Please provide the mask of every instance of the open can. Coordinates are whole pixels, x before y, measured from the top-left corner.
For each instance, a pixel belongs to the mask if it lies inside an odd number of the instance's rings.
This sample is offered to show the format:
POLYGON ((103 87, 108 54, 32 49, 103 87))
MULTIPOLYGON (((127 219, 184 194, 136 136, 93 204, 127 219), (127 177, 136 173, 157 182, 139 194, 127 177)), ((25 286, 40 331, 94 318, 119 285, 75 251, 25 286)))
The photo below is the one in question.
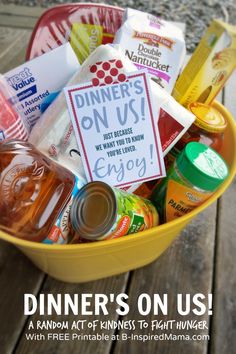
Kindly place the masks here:
POLYGON ((82 188, 74 200, 72 205, 70 214, 72 227, 82 239, 93 240, 101 240, 117 238, 129 234, 138 232, 158 225, 159 221, 158 213, 156 209, 150 201, 115 188, 110 187, 105 182, 90 182, 82 188))

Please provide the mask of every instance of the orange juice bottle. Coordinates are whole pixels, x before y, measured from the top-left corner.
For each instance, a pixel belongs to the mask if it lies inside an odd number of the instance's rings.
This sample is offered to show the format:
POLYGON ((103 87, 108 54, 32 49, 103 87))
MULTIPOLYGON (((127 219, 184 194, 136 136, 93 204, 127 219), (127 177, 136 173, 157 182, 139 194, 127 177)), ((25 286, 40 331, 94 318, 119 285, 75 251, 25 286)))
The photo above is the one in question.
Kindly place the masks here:
POLYGON ((11 140, 0 144, 0 229, 10 234, 23 239, 34 241, 49 243, 64 243, 68 242, 69 226, 69 211, 73 196, 78 190, 78 183, 77 178, 68 170, 52 161, 41 153, 29 143, 18 140, 11 140))

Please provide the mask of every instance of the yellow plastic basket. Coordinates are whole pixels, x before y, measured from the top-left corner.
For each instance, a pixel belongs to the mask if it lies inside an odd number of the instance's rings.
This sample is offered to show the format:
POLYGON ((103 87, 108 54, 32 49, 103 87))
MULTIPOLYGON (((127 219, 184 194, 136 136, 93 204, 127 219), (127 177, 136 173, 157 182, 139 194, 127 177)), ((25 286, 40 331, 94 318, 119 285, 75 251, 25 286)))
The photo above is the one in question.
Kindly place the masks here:
POLYGON ((220 197, 230 184, 236 172, 236 125, 232 116, 223 105, 215 101, 214 106, 224 115, 228 122, 228 126, 225 135, 224 144, 221 153, 230 167, 230 175, 217 192, 203 204, 188 214, 175 220, 157 227, 135 234, 124 237, 114 240, 102 241, 91 243, 68 245, 49 245, 27 241, 14 237, 0 231, 0 237, 18 247, 26 256, 30 258, 35 265, 53 277, 66 282, 84 282, 114 275, 128 271, 145 265, 153 261, 161 255, 178 235, 183 228, 190 222, 193 217, 206 208, 220 197))

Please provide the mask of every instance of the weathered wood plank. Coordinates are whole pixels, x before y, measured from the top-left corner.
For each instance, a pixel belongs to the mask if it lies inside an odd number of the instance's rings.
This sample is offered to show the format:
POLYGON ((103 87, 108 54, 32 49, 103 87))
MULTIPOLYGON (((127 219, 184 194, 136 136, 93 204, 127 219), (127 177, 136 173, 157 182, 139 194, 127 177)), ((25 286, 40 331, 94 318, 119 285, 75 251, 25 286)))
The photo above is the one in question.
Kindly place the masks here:
POLYGON ((2 28, 0 32, 0 45, 1 47, 0 58, 4 57, 6 54, 6 53, 11 51, 13 46, 17 43, 19 34, 19 32, 10 28, 6 27, 4 28, 2 28))
POLYGON ((11 353, 21 333, 23 327, 27 318, 23 315, 23 299, 24 293, 32 293, 37 294, 40 288, 44 278, 44 274, 37 269, 26 257, 13 246, 2 241, 0 241, 0 304, 1 302, 0 311, 0 352, 6 354, 11 353))
POLYGON ((46 10, 45 8, 32 6, 33 7, 27 6, 19 6, 11 4, 7 5, 3 4, 0 4, 0 14, 3 15, 10 15, 25 16, 37 18, 46 10))
MULTIPOLYGON (((6 354, 11 353, 17 341, 26 320, 23 314, 23 294, 26 292, 37 294, 40 288, 44 278, 44 274, 34 267, 30 261, 13 246, 2 241, 0 243, 0 297, 0 352, 6 354)), ((29 35, 28 31, 22 31, 4 28, 0 28, 0 46, 2 50, 0 56, 0 72, 3 73, 24 61, 24 52, 29 35)))
POLYGON ((22 30, 10 28, 0 27, 0 47, 2 50, 0 54, 0 73, 4 73, 20 64, 22 64, 25 60, 25 54, 31 32, 28 30, 22 30))
MULTIPOLYGON (((231 354, 235 353, 236 343, 236 324, 235 320, 236 308, 236 264, 235 260, 236 250, 236 225, 235 214, 236 192, 236 181, 235 179, 229 188, 220 199, 219 208, 218 230, 217 237, 216 263, 215 282, 214 310, 213 313, 212 338, 211 354, 220 354, 224 353, 231 354)), ((227 84, 225 89, 224 100, 225 105, 231 112, 236 119, 236 102, 234 97, 236 90, 236 72, 227 84)), ((235 154, 236 152, 232 150, 232 154, 235 154)))
MULTIPOLYGON (((7 26, 11 27, 20 28, 33 29, 38 19, 46 10, 45 8, 37 7, 16 6, 14 5, 1 5, 0 3, 0 26, 7 26)), ((184 23, 180 22, 175 22, 169 21, 178 27, 184 32, 185 32, 186 26, 184 23)))
POLYGON ((37 21, 37 19, 32 17, 27 17, 11 15, 12 16, 2 15, 0 13, 0 26, 4 26, 16 28, 29 29, 33 29, 37 21))
POLYGON ((234 117, 236 122, 236 119, 236 80, 236 69, 233 74, 230 78, 226 85, 226 87, 224 91, 224 98, 225 106, 227 107, 234 117))
POLYGON ((211 354, 220 354, 224 353, 231 354, 235 353, 236 343, 236 326, 235 322, 236 304, 236 266, 235 262, 236 248, 236 229, 235 212, 236 190, 236 179, 221 199, 220 201, 218 235, 217 257, 215 282, 214 311, 212 333, 212 341, 211 354))
MULTIPOLYGON (((66 353, 89 354, 93 353, 100 354, 109 354, 112 342, 111 340, 105 341, 89 341, 85 340, 55 341, 56 340, 27 341, 25 335, 28 331, 26 329, 22 335, 20 342, 15 352, 16 354, 33 353, 33 352, 39 354, 52 353, 62 354, 66 353)), ((109 294, 117 294, 125 292, 128 276, 128 272, 126 274, 94 282, 83 284, 68 284, 57 281, 51 278, 47 279, 41 292, 44 294, 71 294, 72 296, 75 294, 105 294, 109 297, 109 294)), ((118 316, 115 311, 115 303, 114 303, 107 307, 110 314, 106 316, 102 315, 98 316, 93 315, 81 317, 80 315, 76 316, 72 314, 68 316, 59 316, 55 315, 49 316, 41 316, 37 313, 28 319, 34 323, 39 320, 69 321, 70 325, 74 321, 83 320, 87 320, 91 321, 96 320, 102 321, 109 320, 117 320, 118 316)), ((75 330, 70 330, 65 332, 84 334, 102 333, 97 329, 94 333, 92 329, 86 329, 79 332, 75 330)), ((112 330, 102 330, 103 333, 110 335, 112 334, 112 330)), ((94 311, 94 306, 89 309, 94 311)), ((57 330, 56 333, 61 332, 57 330)))
POLYGON ((45 10, 45 8, 35 7, 18 6, 12 5, 0 5, 0 26, 4 26, 18 28, 33 29, 39 17, 45 10))
MULTIPOLYGON (((215 234, 216 204, 214 204, 201 214, 182 232, 181 236, 177 238, 173 245, 155 262, 148 266, 134 272, 130 287, 129 296, 134 303, 138 296, 143 293, 148 293, 151 297, 156 293, 162 297, 164 293, 168 294, 169 311, 167 316, 160 315, 156 316, 152 314, 145 316, 139 316, 136 308, 131 306, 131 310, 126 319, 146 320, 149 324, 153 320, 174 320, 178 321, 189 320, 205 320, 209 326, 209 318, 207 313, 202 316, 197 316, 193 314, 184 317, 179 315, 176 310, 176 294, 192 294, 201 293, 206 296, 211 293, 215 234)), ((133 341, 129 340, 116 342, 114 354, 154 353, 169 354, 181 354, 185 353, 198 354, 206 354, 208 342, 205 340, 198 341, 194 340, 190 341, 181 340, 177 341, 165 340, 158 341, 152 340, 143 343, 139 341, 133 341)), ((176 335, 181 334, 186 334, 191 335, 195 334, 208 335, 208 330, 177 330, 175 329, 162 331, 158 330, 153 332, 148 328, 143 330, 136 329, 135 334, 152 334, 171 333, 176 335)), ((131 333, 127 331, 121 331, 120 334, 125 333, 131 333)))

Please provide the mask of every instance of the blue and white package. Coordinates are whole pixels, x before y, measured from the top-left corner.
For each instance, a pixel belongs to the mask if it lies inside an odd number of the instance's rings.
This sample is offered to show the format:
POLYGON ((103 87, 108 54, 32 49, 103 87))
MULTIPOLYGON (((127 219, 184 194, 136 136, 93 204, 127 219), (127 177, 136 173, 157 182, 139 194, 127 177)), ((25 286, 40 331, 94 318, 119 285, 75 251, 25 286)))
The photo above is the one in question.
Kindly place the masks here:
POLYGON ((57 97, 59 95, 60 91, 56 92, 54 92, 48 95, 42 102, 40 108, 41 113, 44 113, 46 110, 52 103, 57 97))
POLYGON ((40 107, 42 101, 53 92, 61 90, 73 75, 79 69, 80 65, 78 60, 69 42, 63 45, 51 51, 31 60, 4 74, 6 80, 13 90, 14 94, 10 99, 19 113, 20 113, 30 130, 41 116, 40 107))

